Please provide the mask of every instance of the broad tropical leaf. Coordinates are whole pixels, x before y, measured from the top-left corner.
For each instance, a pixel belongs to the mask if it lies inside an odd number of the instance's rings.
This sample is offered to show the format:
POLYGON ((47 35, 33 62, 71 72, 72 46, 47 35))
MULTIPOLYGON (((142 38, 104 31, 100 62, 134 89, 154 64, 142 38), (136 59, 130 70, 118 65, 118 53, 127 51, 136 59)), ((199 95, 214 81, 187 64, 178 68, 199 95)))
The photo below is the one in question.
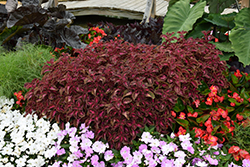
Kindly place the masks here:
POLYGON ((235 19, 235 22, 236 26, 231 32, 229 38, 232 43, 232 47, 235 51, 236 56, 238 56, 240 62, 241 62, 245 65, 246 65, 250 64, 250 22, 250 8, 243 8, 237 15, 235 19))
POLYGON ((208 18, 203 18, 207 21, 213 24, 221 27, 225 27, 229 29, 231 29, 235 27, 235 25, 234 20, 237 14, 238 13, 234 12, 229 14, 224 15, 218 14, 209 14, 208 18))
POLYGON ((211 42, 213 41, 209 42, 213 44, 217 47, 215 48, 225 52, 234 52, 234 50, 232 48, 231 42, 211 42))
POLYGON ((225 8, 230 7, 230 5, 231 5, 236 1, 234 0, 209 0, 209 12, 212 13, 221 13, 223 12, 225 8))
POLYGON ((190 6, 190 0, 181 0, 177 2, 170 8, 169 9, 164 19, 163 32, 163 34, 166 34, 167 32, 172 33, 170 32, 175 32, 175 34, 173 35, 177 36, 177 32, 180 31, 188 31, 192 29, 194 24, 198 18, 202 17, 206 3, 201 1, 197 3, 191 9, 190 6))

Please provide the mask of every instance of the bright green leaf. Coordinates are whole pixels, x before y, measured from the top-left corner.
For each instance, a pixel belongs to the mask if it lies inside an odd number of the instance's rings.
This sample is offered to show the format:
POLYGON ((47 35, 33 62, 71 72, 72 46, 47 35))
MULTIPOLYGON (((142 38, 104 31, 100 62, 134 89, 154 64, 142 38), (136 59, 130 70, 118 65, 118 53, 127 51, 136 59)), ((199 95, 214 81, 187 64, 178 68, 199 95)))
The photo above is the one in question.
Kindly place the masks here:
POLYGON ((198 18, 202 17, 206 3, 205 1, 203 2, 201 1, 197 3, 191 9, 190 6, 190 0, 181 0, 177 2, 170 8, 169 9, 164 19, 164 22, 163 29, 162 33, 165 34, 168 32, 170 33, 175 32, 174 36, 178 36, 177 32, 180 31, 188 31, 192 30, 194 24, 198 18))
POLYGON ((235 19, 235 23, 236 25, 234 29, 232 29, 231 34, 230 32, 229 38, 232 43, 232 47, 235 51, 236 56, 239 58, 239 61, 246 65, 250 64, 250 22, 250 8, 243 8, 237 15, 235 19))
POLYGON ((225 52, 234 52, 234 49, 233 51, 232 46, 230 42, 214 42, 210 41, 209 43, 211 43, 215 45, 217 47, 215 48, 225 52))

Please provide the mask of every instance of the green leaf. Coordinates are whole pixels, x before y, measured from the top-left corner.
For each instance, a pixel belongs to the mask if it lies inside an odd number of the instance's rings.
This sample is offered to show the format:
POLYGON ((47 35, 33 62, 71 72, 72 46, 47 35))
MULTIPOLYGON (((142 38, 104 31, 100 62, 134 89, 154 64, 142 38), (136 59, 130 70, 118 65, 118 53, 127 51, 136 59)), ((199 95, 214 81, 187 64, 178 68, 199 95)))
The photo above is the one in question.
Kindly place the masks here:
POLYGON ((238 83, 239 81, 239 80, 235 75, 231 75, 232 80, 234 85, 238 83))
POLYGON ((200 92, 205 91, 207 88, 209 91, 209 88, 207 84, 203 81, 201 81, 202 84, 198 86, 197 90, 200 92))
POLYGON ((176 119, 176 122, 180 124, 182 126, 186 128, 188 128, 189 122, 187 120, 183 119, 176 119))
POLYGON ((226 109, 229 113, 235 110, 235 109, 236 108, 232 107, 227 106, 226 109))
POLYGON ((233 4, 235 1, 236 0, 208 0, 209 4, 209 13, 222 13, 224 10, 226 8, 233 4))
POLYGON ((191 106, 187 105, 187 108, 188 112, 193 114, 194 110, 191 106))
POLYGON ((220 127, 221 126, 216 126, 212 132, 211 131, 211 135, 214 135, 220 127))
POLYGON ((5 27, 5 28, 0 34, 0 44, 2 45, 8 41, 22 29, 22 26, 14 26, 10 28, 5 27))
POLYGON ((210 114, 206 114, 198 118, 196 118, 196 122, 201 123, 201 122, 204 123, 210 116, 210 114))
POLYGON ((220 59, 220 61, 228 61, 230 58, 231 57, 235 55, 235 53, 233 52, 223 52, 223 55, 219 55, 220 59))
POLYGON ((184 110, 185 108, 185 107, 182 100, 179 98, 178 97, 177 102, 174 107, 173 109, 175 112, 179 112, 184 110))
POLYGON ((225 126, 227 125, 221 124, 222 129, 226 130, 226 132, 230 132, 229 131, 228 127, 225 126))
POLYGON ((229 38, 232 43, 232 47, 235 51, 236 56, 239 58, 239 61, 246 65, 250 64, 250 22, 250 8, 243 8, 237 15, 235 19, 236 28, 235 26, 234 30, 233 28, 229 36, 229 38))
POLYGON ((237 122, 233 122, 234 125, 237 130, 239 128, 239 124, 237 122))
POLYGON ((203 2, 201 1, 197 3, 191 9, 190 6, 190 0, 181 0, 177 2, 170 8, 169 9, 164 19, 164 22, 163 29, 162 33, 165 34, 168 32, 170 33, 175 32, 174 36, 178 36, 177 32, 180 31, 187 31, 192 30, 194 24, 198 18, 202 17, 206 3, 205 1, 203 2))
POLYGON ((231 42, 215 42, 211 41, 208 43, 211 43, 215 45, 217 47, 215 48, 225 52, 234 52, 234 50, 232 48, 231 42))
POLYGON ((209 14, 208 18, 205 18, 203 19, 215 25, 220 27, 224 27, 229 29, 233 29, 235 26, 234 20, 237 14, 235 11, 234 13, 226 14, 224 15, 212 13, 209 14))
POLYGON ((194 39, 196 38, 200 38, 204 37, 204 33, 203 35, 202 31, 207 31, 212 30, 213 26, 213 24, 204 20, 204 18, 207 18, 208 16, 207 12, 206 14, 205 12, 202 17, 197 20, 193 27, 195 27, 186 35, 186 39, 187 38, 193 37, 194 39))
POLYGON ((211 120, 212 126, 215 127, 220 125, 221 124, 217 121, 211 120))

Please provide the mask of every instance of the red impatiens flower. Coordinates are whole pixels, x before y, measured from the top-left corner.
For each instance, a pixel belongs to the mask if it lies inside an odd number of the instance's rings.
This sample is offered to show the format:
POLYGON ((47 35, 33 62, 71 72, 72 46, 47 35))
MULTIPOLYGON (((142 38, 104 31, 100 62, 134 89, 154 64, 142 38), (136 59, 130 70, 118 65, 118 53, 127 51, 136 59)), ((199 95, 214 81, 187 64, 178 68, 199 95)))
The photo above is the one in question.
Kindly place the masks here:
POLYGON ((181 119, 185 119, 186 117, 184 112, 181 112, 178 118, 181 119))
POLYGON ((180 126, 179 129, 179 130, 176 136, 183 135, 184 135, 186 134, 186 130, 184 128, 180 126))
POLYGON ((192 129, 195 129, 195 133, 196 133, 195 137, 202 137, 205 133, 205 131, 199 128, 195 127, 192 129))
POLYGON ((196 99, 193 103, 195 104, 196 108, 198 108, 200 104, 200 100, 196 99))
POLYGON ((226 118, 228 114, 228 111, 226 110, 224 110, 220 108, 219 107, 217 111, 219 115, 220 114, 223 118, 226 118))
POLYGON ((236 117, 239 121, 242 121, 244 119, 242 115, 237 114, 236 117))
POLYGON ((192 113, 194 114, 190 113, 186 114, 189 116, 187 117, 195 117, 195 119, 198 115, 198 113, 196 112, 192 113))
POLYGON ((231 146, 228 151, 229 154, 234 154, 239 152, 240 150, 241 149, 237 146, 231 146))
POLYGON ((236 104, 232 102, 231 101, 230 106, 234 107, 235 105, 236 104))
POLYGON ((250 158, 249 157, 250 155, 249 154, 246 150, 241 149, 239 152, 239 155, 244 159, 250 158))
POLYGON ((217 144, 217 140, 219 139, 215 136, 209 135, 208 139, 208 143, 212 145, 212 146, 216 146, 217 144))
POLYGON ((173 111, 171 111, 171 115, 174 117, 176 117, 176 113, 173 111))
POLYGON ((214 100, 210 97, 208 97, 206 102, 204 102, 208 105, 212 105, 213 101, 214 100))
POLYGON ((234 74, 236 77, 241 78, 242 76, 242 75, 238 69, 237 69, 235 73, 234 74))

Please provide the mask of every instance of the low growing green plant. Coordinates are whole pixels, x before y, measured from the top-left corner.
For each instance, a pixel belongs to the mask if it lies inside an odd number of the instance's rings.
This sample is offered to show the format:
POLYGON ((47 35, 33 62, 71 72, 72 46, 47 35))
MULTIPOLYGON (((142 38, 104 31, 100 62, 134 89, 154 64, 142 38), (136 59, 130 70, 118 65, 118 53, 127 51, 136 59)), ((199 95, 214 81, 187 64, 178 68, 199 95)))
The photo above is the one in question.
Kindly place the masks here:
POLYGON ((25 91, 27 90, 23 87, 25 83, 30 82, 35 78, 41 78, 41 71, 42 67, 46 61, 48 61, 54 57, 49 52, 53 50, 48 47, 36 46, 30 45, 32 44, 28 44, 24 46, 19 50, 15 52, 7 52, 0 55, 0 96, 5 96, 9 98, 15 97, 14 96, 14 92, 17 92, 21 90, 25 91))
POLYGON ((250 126, 248 123, 247 126, 244 126, 244 124, 239 125, 241 126, 236 126, 236 128, 234 130, 234 136, 229 139, 234 142, 238 146, 242 149, 244 149, 248 152, 250 152, 250 126))

